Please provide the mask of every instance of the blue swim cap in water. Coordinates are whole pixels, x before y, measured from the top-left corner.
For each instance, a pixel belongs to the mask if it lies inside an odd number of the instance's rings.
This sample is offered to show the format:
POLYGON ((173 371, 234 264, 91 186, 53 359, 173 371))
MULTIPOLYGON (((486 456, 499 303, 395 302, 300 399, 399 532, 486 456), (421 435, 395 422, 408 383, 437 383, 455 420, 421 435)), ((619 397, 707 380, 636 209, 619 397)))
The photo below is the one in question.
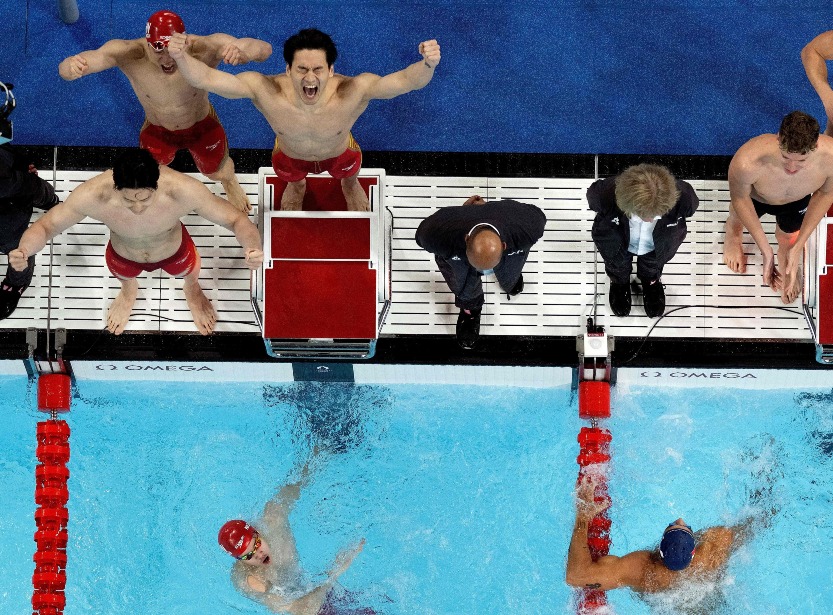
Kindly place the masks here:
POLYGON ((683 570, 689 565, 693 557, 695 545, 695 540, 691 529, 687 527, 672 527, 674 524, 665 531, 661 542, 659 551, 662 558, 663 562, 668 569, 675 571, 683 570))

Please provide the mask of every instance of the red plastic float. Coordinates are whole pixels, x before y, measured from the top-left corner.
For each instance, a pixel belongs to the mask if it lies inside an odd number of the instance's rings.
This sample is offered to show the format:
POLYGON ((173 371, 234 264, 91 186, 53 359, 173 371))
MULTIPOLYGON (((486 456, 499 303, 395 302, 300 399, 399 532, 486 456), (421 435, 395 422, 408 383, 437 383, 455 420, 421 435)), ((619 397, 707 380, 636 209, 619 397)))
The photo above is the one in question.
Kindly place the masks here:
MULTIPOLYGON (((606 381, 585 380, 580 382, 578 388, 579 418, 591 421, 592 427, 582 427, 577 438, 580 448, 577 460, 579 467, 578 482, 590 473, 589 467, 606 466, 610 461, 610 445, 612 437, 609 431, 596 426, 596 420, 610 417, 610 383, 606 381)), ((611 520, 605 511, 592 519, 588 527, 588 545, 593 561, 609 553, 611 543, 610 536, 611 520)), ((605 592, 599 590, 581 589, 578 596, 577 611, 578 615, 592 615, 610 612, 605 592)), ((606 478, 607 474, 606 467, 592 470, 593 475, 599 477, 594 495, 596 501, 609 500, 606 478)))
POLYGON ((70 379, 68 374, 41 374, 38 381, 38 406, 40 410, 52 413, 52 420, 38 422, 36 456, 40 462, 35 471, 35 501, 38 507, 34 514, 37 530, 34 536, 36 551, 33 557, 35 568, 32 578, 33 588, 32 603, 33 615, 62 615, 66 602, 64 591, 66 584, 67 545, 68 539, 67 528, 69 516, 66 506, 69 496, 67 485, 70 474, 65 464, 70 460, 70 427, 65 421, 57 420, 56 413, 69 411, 70 404, 70 379))

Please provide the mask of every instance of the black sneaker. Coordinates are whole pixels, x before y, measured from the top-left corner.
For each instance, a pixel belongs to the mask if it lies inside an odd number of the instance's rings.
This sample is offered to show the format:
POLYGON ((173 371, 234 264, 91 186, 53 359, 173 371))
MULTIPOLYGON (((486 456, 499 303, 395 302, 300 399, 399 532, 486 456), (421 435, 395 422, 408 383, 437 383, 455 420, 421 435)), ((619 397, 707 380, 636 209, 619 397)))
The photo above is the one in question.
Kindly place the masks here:
POLYGON ((518 295, 523 291, 524 287, 524 281, 522 273, 518 279, 516 283, 511 290, 507 291, 508 297, 512 297, 518 295))
POLYGON ((15 310, 18 304, 20 298, 26 287, 16 286, 3 282, 0 286, 0 320, 4 319, 11 315, 15 310))
POLYGON ((630 315, 631 305, 631 291, 629 283, 615 283, 611 281, 609 292, 609 304, 613 314, 619 317, 624 317, 630 315))
POLYGON ((665 297, 664 288, 659 279, 648 281, 642 279, 644 308, 646 315, 650 318, 656 318, 662 316, 665 310, 665 297))
POLYGON ((481 309, 474 309, 470 310, 471 314, 467 314, 464 310, 461 309, 458 317, 456 329, 456 339, 461 348, 468 350, 473 349, 479 337, 481 309))

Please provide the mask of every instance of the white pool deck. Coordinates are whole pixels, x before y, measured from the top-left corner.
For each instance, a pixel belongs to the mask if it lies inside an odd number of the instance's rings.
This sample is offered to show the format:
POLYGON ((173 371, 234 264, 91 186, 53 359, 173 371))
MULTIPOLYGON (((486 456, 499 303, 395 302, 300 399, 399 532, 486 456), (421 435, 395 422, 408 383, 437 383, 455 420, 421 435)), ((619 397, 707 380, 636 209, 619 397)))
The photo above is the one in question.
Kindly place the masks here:
MULTIPOLYGON (((454 334, 457 310, 431 256, 418 247, 413 236, 420 221, 440 207, 460 205, 471 193, 490 199, 509 198, 534 204, 544 210, 548 220, 544 236, 533 249, 524 271, 525 291, 510 301, 491 278, 485 278, 486 301, 481 330, 483 335, 576 336, 593 303, 595 250, 589 233, 594 215, 588 208, 584 194, 592 179, 536 179, 386 176, 384 204, 392 213, 392 306, 380 335, 419 334, 454 334)), ((724 223, 730 205, 726 181, 690 180, 702 203, 689 224, 688 238, 664 272, 668 315, 658 322, 652 338, 710 338, 760 340, 812 340, 799 301, 788 307, 761 280, 761 256, 747 234, 744 241, 750 264, 746 274, 733 274, 721 262, 724 223)), ((12 316, 0 324, 0 328, 46 327, 57 328, 93 330, 104 328, 107 307, 120 287, 106 268, 103 255, 109 232, 102 224, 87 219, 55 239, 51 247, 52 276, 51 300, 49 280, 50 246, 39 255, 35 279, 12 316)), ((184 218, 202 257, 202 285, 218 310, 217 332, 259 332, 250 303, 249 271, 242 265, 242 254, 232 234, 194 215, 184 218)), ((140 293, 127 332, 196 332, 181 290, 181 281, 158 272, 140 277, 140 293)), ((655 321, 645 317, 637 296, 630 318, 609 316, 606 277, 598 260, 598 320, 614 336, 644 337, 655 321)), ((62 198, 95 172, 58 171, 56 189, 62 198)), ((258 199, 258 174, 238 176, 253 203, 258 199)), ((764 227, 774 243, 774 220, 764 219, 764 227)), ((206 182, 212 190, 221 195, 219 184, 206 182)))

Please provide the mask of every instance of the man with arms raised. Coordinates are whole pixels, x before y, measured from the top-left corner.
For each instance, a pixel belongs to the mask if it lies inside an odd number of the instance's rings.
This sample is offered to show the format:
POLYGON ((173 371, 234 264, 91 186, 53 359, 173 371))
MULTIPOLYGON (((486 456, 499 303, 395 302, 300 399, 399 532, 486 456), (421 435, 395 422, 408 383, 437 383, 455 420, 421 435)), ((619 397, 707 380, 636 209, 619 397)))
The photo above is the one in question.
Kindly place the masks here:
POLYGON ((198 330, 205 336, 213 331, 217 318, 216 312, 199 285, 200 259, 193 242, 179 218, 193 212, 233 232, 244 250, 246 266, 257 270, 263 259, 260 236, 257 229, 242 211, 236 210, 226 201, 212 194, 200 181, 159 165, 146 150, 132 149, 121 155, 113 168, 79 185, 64 202, 56 206, 30 226, 21 238, 18 247, 9 253, 10 264, 20 272, 28 265, 28 258, 42 249, 51 239, 87 217, 100 221, 110 229, 110 240, 106 252, 106 261, 110 270, 121 282, 121 291, 110 306, 106 328, 117 335, 125 330, 138 290, 137 277, 141 272, 163 269, 171 275, 184 278, 184 294, 198 330))
POLYGON ((778 134, 764 134, 750 140, 739 149, 730 163, 728 175, 731 201, 728 218, 725 224, 724 262, 733 272, 745 272, 747 260, 742 241, 743 228, 747 229, 763 255, 763 281, 775 291, 780 292, 783 303, 791 303, 798 297, 801 287, 799 268, 804 245, 833 202, 833 138, 819 134, 818 121, 803 112, 795 111, 784 117, 778 134), (776 217, 776 238, 778 242, 778 267, 759 218, 768 213, 776 217))
POLYGON ((604 511, 610 504, 609 500, 595 501, 596 478, 588 476, 578 488, 576 520, 568 554, 566 574, 566 583, 577 587, 604 591, 626 586, 640 593, 652 593, 665 591, 696 580, 715 579, 723 572, 729 557, 748 535, 747 525, 709 528, 696 533, 680 518, 669 524, 664 532, 658 549, 636 551, 620 557, 609 555, 592 560, 587 540, 588 526, 593 518, 604 511))
POLYGON ((299 210, 302 206, 307 174, 327 171, 341 183, 349 210, 369 210, 368 199, 357 179, 361 164, 361 151, 350 130, 371 100, 392 98, 423 87, 429 83, 440 60, 440 47, 434 39, 419 44, 421 60, 400 71, 384 76, 367 73, 349 77, 333 73, 337 52, 331 37, 315 29, 305 29, 288 39, 284 46, 285 74, 267 76, 253 71, 233 75, 214 69, 193 58, 191 35, 172 35, 169 50, 186 79, 194 86, 230 98, 250 98, 277 134, 272 159, 275 173, 288 184, 282 198, 282 210, 299 210))
MULTIPOLYGON (((111 40, 99 48, 68 57, 59 66, 59 74, 66 80, 73 80, 117 66, 127 77, 147 117, 140 133, 139 146, 149 150, 160 164, 170 164, 178 149, 188 149, 201 173, 222 184, 230 202, 243 211, 251 210, 249 202, 234 173, 234 164, 229 157, 226 135, 208 98, 208 93, 187 83, 177 69, 177 63, 168 52, 167 46, 172 32, 185 32, 184 24, 179 16, 169 11, 158 11, 147 21, 145 38, 129 40, 111 40)), ((253 61, 262 62, 272 54, 271 44, 251 38, 237 39, 226 34, 217 33, 207 36, 188 35, 192 41, 192 53, 197 60, 215 68, 222 60, 233 66, 253 61)))

